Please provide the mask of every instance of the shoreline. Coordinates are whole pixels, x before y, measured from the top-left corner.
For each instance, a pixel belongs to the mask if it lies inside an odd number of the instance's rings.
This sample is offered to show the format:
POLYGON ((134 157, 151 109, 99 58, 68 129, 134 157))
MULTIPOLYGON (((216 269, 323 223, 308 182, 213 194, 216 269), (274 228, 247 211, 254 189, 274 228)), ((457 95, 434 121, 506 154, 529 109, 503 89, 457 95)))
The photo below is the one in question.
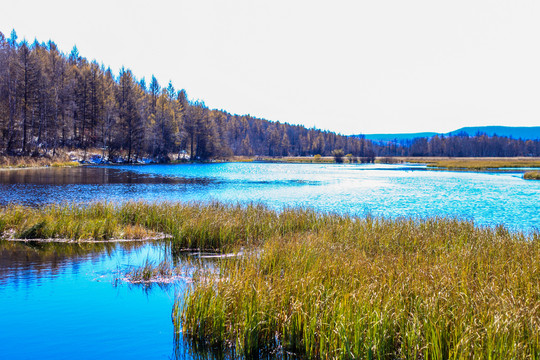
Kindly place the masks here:
POLYGON ((58 163, 58 161, 47 165, 29 166, 20 165, 12 166, 8 166, 0 165, 0 171, 35 169, 68 168, 86 166, 92 166, 151 165, 171 165, 202 164, 223 163, 227 162, 236 163, 265 163, 288 164, 364 164, 368 163, 379 164, 397 164, 426 165, 428 170, 469 171, 473 171, 510 172, 515 170, 520 172, 535 171, 540 168, 540 157, 480 157, 476 158, 468 157, 459 158, 453 157, 377 157, 371 162, 354 161, 345 157, 342 162, 336 162, 334 158, 330 156, 317 158, 308 156, 294 157, 250 157, 236 156, 234 157, 204 162, 197 161, 193 162, 186 162, 152 163, 145 164, 141 163, 82 163, 75 161, 58 163))

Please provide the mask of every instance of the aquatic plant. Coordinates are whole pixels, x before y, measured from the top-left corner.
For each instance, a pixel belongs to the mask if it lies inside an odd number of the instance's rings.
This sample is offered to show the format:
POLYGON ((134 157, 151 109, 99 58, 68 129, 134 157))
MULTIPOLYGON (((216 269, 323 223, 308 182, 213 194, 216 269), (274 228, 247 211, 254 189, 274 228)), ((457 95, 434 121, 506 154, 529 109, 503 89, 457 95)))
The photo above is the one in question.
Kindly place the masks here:
POLYGON ((17 205, 10 205, 0 209, 0 221, 3 225, 1 229, 4 237, 19 239, 86 240, 105 241, 113 238, 138 239, 155 236, 156 232, 127 224, 119 224, 115 215, 115 209, 111 204, 97 203, 89 206, 78 205, 52 205, 41 208, 34 208, 17 205))
POLYGON ((126 278, 128 282, 135 283, 145 283, 154 281, 157 282, 161 281, 163 282, 167 281, 173 277, 176 272, 174 267, 172 266, 170 262, 166 260, 161 262, 156 265, 151 260, 147 259, 143 265, 138 267, 134 268, 126 274, 126 278))
POLYGON ((40 208, 34 208, 17 205, 11 205, 0 208, 0 220, 4 236, 22 239, 58 239, 62 238, 76 240, 87 239, 100 240, 121 239, 142 239, 158 236, 171 236, 175 250, 190 249, 221 251, 230 251, 243 246, 253 246, 261 244, 265 239, 275 235, 284 235, 292 232, 312 230, 325 226, 327 221, 332 221, 332 217, 311 210, 297 209, 285 209, 278 213, 260 204, 240 205, 213 203, 160 203, 130 202, 119 205, 97 202, 85 205, 51 205, 40 208))

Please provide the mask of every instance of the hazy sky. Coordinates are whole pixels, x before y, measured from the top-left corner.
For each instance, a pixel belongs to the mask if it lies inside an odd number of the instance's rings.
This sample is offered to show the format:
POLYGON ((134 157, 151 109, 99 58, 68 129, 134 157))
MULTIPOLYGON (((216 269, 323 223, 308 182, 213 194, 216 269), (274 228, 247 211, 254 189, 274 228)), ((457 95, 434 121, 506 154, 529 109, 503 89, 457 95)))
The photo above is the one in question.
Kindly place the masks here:
POLYGON ((154 73, 163 86, 171 79, 177 88, 185 88, 190 98, 203 100, 211 108, 336 131, 344 134, 385 132, 448 131, 464 126, 487 125, 540 126, 540 2, 536 0, 459 0, 445 1, 431 0, 309 1, 279 0, 101 1, 12 1, 0 0, 0 30, 8 36, 14 27, 21 39, 45 41, 52 39, 67 54, 76 43, 81 55, 111 67, 116 73, 122 65, 133 70, 136 77, 149 79, 154 73))

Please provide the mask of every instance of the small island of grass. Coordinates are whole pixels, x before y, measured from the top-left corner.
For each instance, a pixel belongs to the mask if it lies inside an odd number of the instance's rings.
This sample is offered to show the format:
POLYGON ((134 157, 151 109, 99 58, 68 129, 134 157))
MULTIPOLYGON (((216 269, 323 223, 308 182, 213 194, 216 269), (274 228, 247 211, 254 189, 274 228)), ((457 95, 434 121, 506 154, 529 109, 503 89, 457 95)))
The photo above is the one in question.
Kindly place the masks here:
POLYGON ((540 180, 540 171, 529 171, 524 174, 523 178, 527 180, 540 180))

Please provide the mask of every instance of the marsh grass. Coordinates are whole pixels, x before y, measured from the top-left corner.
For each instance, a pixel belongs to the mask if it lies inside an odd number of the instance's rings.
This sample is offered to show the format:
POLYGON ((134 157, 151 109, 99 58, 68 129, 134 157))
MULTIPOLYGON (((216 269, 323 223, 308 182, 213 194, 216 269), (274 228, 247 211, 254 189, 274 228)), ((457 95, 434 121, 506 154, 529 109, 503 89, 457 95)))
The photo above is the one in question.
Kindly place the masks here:
POLYGON ((262 161, 280 163, 335 163, 335 160, 333 156, 321 156, 316 155, 314 156, 296 156, 274 157, 260 157, 256 160, 262 161))
MULTIPOLYGON (((192 276, 193 286, 174 304, 173 316, 177 338, 235 356, 251 357, 291 353, 308 358, 424 359, 540 359, 540 233, 511 233, 505 227, 481 228, 471 222, 452 219, 388 219, 327 214, 304 209, 285 209, 278 213, 258 204, 246 205, 159 203, 132 202, 119 205, 97 203, 86 205, 53 205, 41 208, 10 206, 0 209, 0 228, 3 233, 23 237, 108 238, 163 233, 172 235, 172 252, 190 249, 236 252, 242 250, 243 256, 213 259, 213 271, 193 271, 192 276)), ((132 276, 147 280, 160 273, 167 274, 173 267, 148 263, 132 276)))
POLYGON ((529 180, 540 180, 540 171, 529 171, 524 174, 523 178, 529 180))
POLYGON ((52 167, 72 167, 81 166, 81 164, 79 162, 75 161, 55 161, 57 162, 53 162, 49 165, 52 167))
POLYGON ((168 282, 172 280, 174 276, 179 274, 178 268, 175 268, 169 261, 165 260, 156 264, 148 258, 142 266, 136 267, 127 273, 125 277, 128 282, 133 283, 140 283, 163 282, 168 282))
POLYGON ((449 169, 483 170, 506 168, 535 167, 540 167, 540 158, 404 158, 405 162, 427 164, 428 167, 449 169))
POLYGON ((10 205, 0 209, 0 229, 4 237, 11 237, 17 239, 60 239, 83 240, 110 240, 115 238, 130 239, 138 239, 155 235, 154 231, 137 226, 120 223, 114 213, 114 207, 107 204, 95 204, 90 206, 62 205, 53 205, 41 208, 34 208, 16 205, 10 205))
POLYGON ((171 237, 175 251, 197 249, 224 252, 233 252, 243 246, 258 246, 266 239, 275 235, 283 235, 300 231, 316 230, 327 225, 326 221, 333 221, 331 217, 321 215, 312 210, 286 209, 277 213, 260 204, 253 204, 245 206, 216 203, 201 204, 166 203, 154 204, 142 202, 129 202, 121 205, 114 205, 107 203, 95 203, 84 205, 51 205, 40 208, 11 205, 0 208, 0 229, 5 237, 10 236, 21 239, 43 239, 66 238, 75 240, 84 239, 106 240, 115 238, 126 239, 141 239, 159 234, 165 234, 171 237))
MULTIPOLYGON (((540 237, 538 233, 528 235, 511 233, 503 227, 492 229, 477 227, 471 222, 448 219, 413 220, 409 219, 394 220, 346 217, 327 215, 323 226, 304 226, 301 230, 271 237, 261 245, 260 251, 245 256, 221 261, 217 273, 193 278, 195 284, 178 303, 174 315, 176 329, 201 346, 220 349, 232 348, 239 356, 256 357, 278 351, 287 351, 308 358, 413 359, 538 359, 540 355, 540 237)), ((306 224, 314 220, 304 216, 306 224)))

